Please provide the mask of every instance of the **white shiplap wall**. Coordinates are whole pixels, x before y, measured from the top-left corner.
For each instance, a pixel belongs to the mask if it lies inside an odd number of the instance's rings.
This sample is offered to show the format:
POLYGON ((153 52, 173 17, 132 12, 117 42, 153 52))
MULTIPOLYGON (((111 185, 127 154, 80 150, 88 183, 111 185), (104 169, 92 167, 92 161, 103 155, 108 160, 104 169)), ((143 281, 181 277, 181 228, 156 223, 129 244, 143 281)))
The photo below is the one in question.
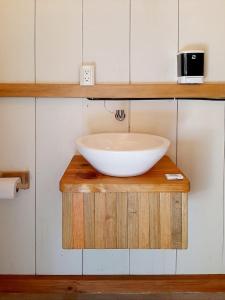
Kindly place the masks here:
MULTIPOLYGON (((0 201, 0 273, 52 274, 129 274, 224 273, 223 252, 223 224, 224 110, 224 103, 183 100, 109 102, 67 99, 5 99, 0 101, 0 169, 28 168, 31 172, 31 190, 21 192, 18 199, 10 202, 0 201), (58 189, 59 179, 76 149, 75 142, 76 137, 88 133, 107 131, 128 131, 130 127, 131 131, 148 132, 168 137, 172 143, 169 154, 190 177, 193 189, 190 195, 189 222, 189 249, 184 251, 140 250, 84 250, 61 250, 61 195, 58 189), (117 122, 109 111, 124 107, 128 117, 125 122, 117 122)), ((179 19, 178 15, 178 0, 115 0, 35 0, 0 0, 0 36, 3 41, 0 50, 0 82, 79 82, 79 67, 82 62, 96 62, 96 82, 147 82, 174 81, 176 77, 176 53, 179 48, 204 47, 207 51, 207 79, 225 81, 225 63, 224 58, 225 44, 220 37, 224 35, 225 4, 223 0, 179 0, 179 19)))

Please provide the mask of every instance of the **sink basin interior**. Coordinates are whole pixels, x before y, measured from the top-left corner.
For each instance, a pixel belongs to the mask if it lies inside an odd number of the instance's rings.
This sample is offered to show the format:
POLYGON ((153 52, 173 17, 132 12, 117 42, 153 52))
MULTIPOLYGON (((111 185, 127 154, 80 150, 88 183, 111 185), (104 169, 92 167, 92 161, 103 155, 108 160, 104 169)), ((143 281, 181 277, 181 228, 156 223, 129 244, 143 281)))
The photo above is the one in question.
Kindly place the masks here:
POLYGON ((162 137, 147 134, 127 133, 102 133, 100 134, 95 134, 83 137, 76 142, 80 143, 86 146, 86 147, 98 150, 113 151, 142 151, 152 149, 156 149, 162 146, 162 137))

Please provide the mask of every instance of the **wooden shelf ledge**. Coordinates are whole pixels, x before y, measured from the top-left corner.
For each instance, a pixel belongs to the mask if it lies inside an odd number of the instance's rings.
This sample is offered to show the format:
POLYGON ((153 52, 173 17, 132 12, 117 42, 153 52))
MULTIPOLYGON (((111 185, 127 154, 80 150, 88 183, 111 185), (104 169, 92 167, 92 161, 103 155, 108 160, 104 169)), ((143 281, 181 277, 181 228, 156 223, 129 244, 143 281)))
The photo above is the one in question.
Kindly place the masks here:
POLYGON ((225 82, 221 82, 219 83, 210 83, 191 85, 184 85, 173 83, 162 83, 140 84, 98 84, 94 86, 81 86, 78 84, 44 84, 14 83, 0 84, 0 97, 23 97, 58 98, 96 98, 105 99, 103 98, 112 99, 166 99, 170 98, 189 99, 212 99, 225 100, 225 82))

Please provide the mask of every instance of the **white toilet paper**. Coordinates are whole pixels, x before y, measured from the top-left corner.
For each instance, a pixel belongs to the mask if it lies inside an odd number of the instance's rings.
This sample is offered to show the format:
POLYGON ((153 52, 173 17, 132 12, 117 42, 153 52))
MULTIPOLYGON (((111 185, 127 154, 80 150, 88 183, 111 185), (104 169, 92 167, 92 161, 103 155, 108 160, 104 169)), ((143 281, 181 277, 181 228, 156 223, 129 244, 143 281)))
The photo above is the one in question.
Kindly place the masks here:
POLYGON ((3 199, 14 199, 17 193, 16 188, 19 183, 21 183, 21 179, 16 177, 12 177, 14 178, 0 178, 0 200, 3 199))

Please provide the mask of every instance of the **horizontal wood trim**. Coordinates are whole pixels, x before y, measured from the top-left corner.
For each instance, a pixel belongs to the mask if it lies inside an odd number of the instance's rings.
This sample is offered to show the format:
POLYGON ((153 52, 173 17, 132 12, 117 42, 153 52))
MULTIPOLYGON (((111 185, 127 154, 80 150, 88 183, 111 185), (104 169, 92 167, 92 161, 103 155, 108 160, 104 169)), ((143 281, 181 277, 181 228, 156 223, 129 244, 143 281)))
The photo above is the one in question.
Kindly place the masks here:
POLYGON ((97 293, 101 294, 140 293, 150 294, 159 293, 197 293, 212 293, 225 292, 225 275, 170 275, 168 276, 0 276, 0 293, 70 293, 97 293))
POLYGON ((194 99, 225 99, 225 82, 219 82, 217 83, 195 84, 188 84, 184 85, 173 83, 162 83, 140 84, 98 84, 94 86, 81 86, 78 84, 44 84, 14 83, 0 84, 0 97, 24 97, 57 98, 89 98, 136 99, 142 98, 143 99, 171 98, 194 99))

